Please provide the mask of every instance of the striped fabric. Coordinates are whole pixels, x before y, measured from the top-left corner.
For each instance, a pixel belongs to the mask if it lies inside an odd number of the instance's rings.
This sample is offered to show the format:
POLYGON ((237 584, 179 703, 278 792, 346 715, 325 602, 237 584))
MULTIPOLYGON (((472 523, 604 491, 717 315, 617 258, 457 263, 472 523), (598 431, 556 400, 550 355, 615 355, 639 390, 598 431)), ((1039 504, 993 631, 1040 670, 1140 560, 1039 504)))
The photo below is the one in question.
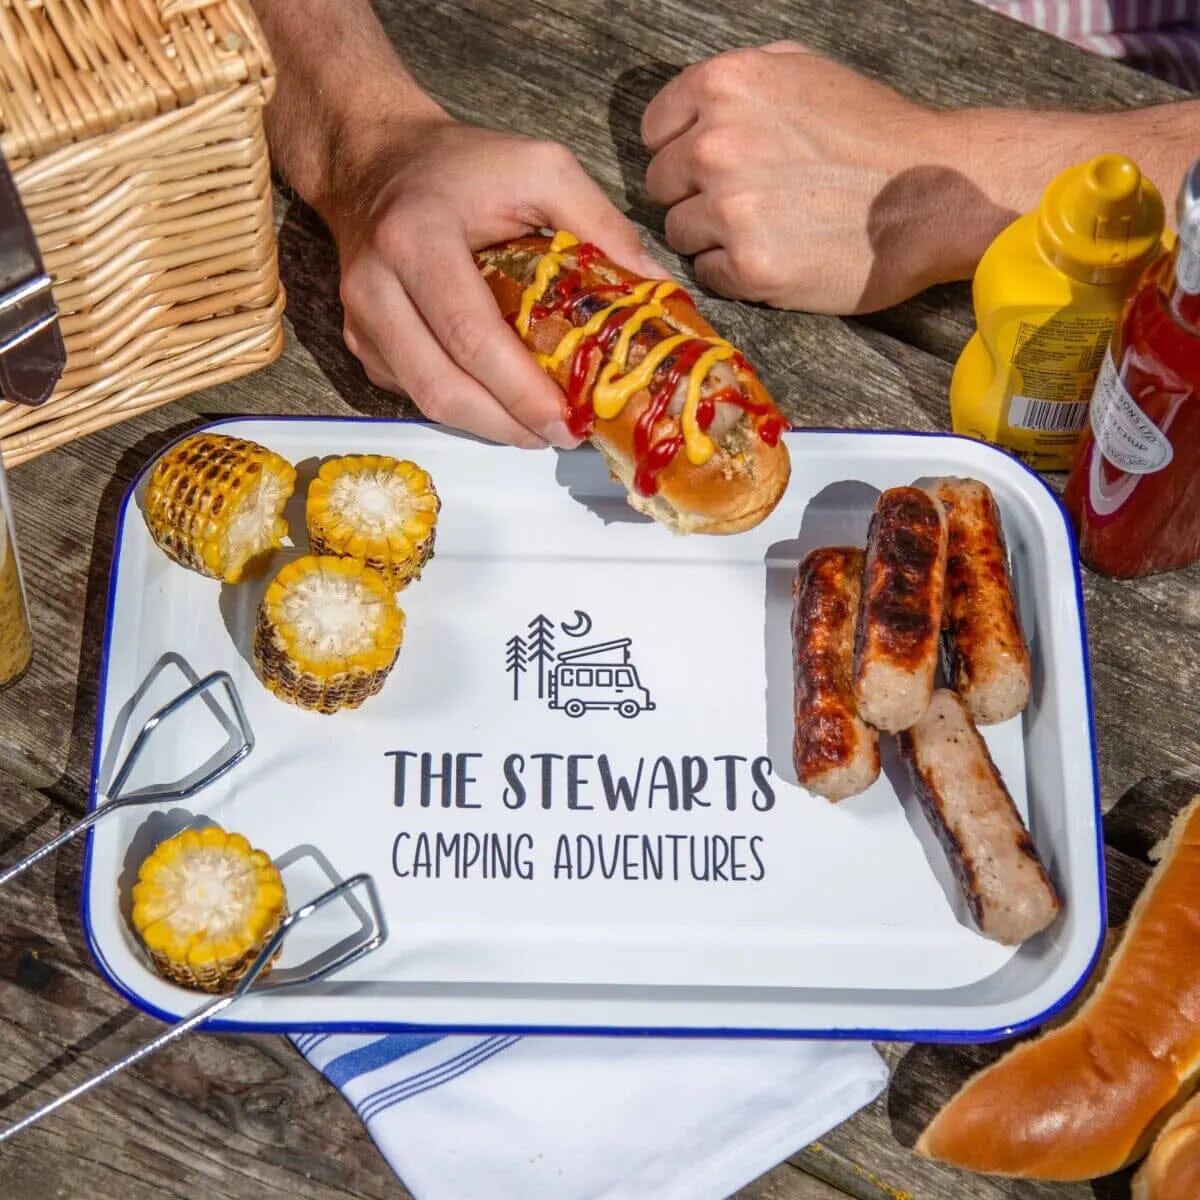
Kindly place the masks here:
POLYGON ((1193 92, 1200 93, 1200 0, 979 0, 993 10, 1109 58, 1113 58, 1193 92))
POLYGON ((887 1067, 870 1042, 846 1042, 644 1038, 299 1034, 291 1038, 298 1049, 339 1090, 361 1118, 375 1144, 416 1200, 722 1200, 879 1096, 887 1081, 887 1067))
POLYGON ((344 1092, 362 1119, 368 1124, 394 1106, 431 1089, 450 1082, 515 1044, 519 1039, 514 1036, 497 1036, 474 1039, 453 1038, 454 1043, 467 1043, 437 1057, 433 1063, 406 1071, 399 1061, 446 1039, 429 1035, 342 1036, 318 1035, 298 1035, 293 1040, 298 1049, 337 1087, 344 1092))

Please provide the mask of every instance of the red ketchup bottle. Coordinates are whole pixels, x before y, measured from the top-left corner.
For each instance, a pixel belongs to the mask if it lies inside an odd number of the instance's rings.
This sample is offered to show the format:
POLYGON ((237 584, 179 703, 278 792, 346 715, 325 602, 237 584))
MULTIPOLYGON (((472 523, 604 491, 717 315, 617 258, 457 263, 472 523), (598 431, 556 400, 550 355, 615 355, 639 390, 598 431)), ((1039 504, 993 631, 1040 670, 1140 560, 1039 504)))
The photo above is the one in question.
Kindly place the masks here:
POLYGON ((1105 576, 1131 579, 1200 562, 1200 161, 1190 171, 1180 192, 1177 213, 1179 235, 1174 249, 1151 264, 1126 303, 1093 393, 1089 413, 1063 499, 1076 527, 1082 561, 1105 576))

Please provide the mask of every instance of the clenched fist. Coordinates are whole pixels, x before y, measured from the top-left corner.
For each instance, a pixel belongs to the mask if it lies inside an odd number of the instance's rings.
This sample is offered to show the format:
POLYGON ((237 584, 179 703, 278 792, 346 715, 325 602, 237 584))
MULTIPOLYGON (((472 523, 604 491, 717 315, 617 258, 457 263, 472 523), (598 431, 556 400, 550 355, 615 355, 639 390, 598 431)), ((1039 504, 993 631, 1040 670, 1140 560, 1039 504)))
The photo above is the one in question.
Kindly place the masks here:
POLYGON ((794 42, 728 52, 685 69, 652 100, 643 116, 642 136, 653 156, 646 175, 647 194, 667 207, 666 238, 678 252, 695 256, 696 275, 717 293, 780 307, 834 313, 865 312, 891 305, 934 283, 969 276, 983 248, 1017 214, 992 200, 970 177, 968 157, 959 155, 960 114, 930 110, 794 42))

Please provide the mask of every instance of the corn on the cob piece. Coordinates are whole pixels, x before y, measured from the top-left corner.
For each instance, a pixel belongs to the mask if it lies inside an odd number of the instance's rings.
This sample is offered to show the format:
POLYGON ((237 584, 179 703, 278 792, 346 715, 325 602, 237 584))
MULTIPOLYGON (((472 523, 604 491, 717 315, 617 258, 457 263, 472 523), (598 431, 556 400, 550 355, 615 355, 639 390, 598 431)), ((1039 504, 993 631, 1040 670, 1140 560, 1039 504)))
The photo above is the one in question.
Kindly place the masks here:
POLYGON ((231 583, 239 582, 263 566, 269 553, 278 548, 289 529, 281 514, 295 487, 296 469, 277 454, 254 442, 218 434, 203 433, 187 438, 162 456, 150 475, 146 492, 145 519, 154 541, 173 560, 204 575, 231 583))
POLYGON ((306 556, 286 564, 270 584, 260 606, 253 641, 254 664, 265 686, 280 698, 306 709, 329 713, 345 708, 356 708, 381 689, 396 660, 403 637, 405 615, 396 602, 391 581, 381 573, 356 560, 329 556, 306 556))
POLYGON ((278 927, 286 911, 286 896, 279 872, 264 851, 253 849, 244 837, 212 825, 202 830, 187 830, 161 843, 142 864, 133 891, 133 925, 147 948, 156 969, 167 978, 185 986, 213 993, 229 991, 248 969, 278 927))
POLYGON ((306 516, 310 547, 314 554, 344 556, 358 559, 389 576, 398 591, 420 575, 421 569, 432 556, 440 501, 428 473, 411 461, 374 455, 340 457, 322 465, 308 492, 306 516))

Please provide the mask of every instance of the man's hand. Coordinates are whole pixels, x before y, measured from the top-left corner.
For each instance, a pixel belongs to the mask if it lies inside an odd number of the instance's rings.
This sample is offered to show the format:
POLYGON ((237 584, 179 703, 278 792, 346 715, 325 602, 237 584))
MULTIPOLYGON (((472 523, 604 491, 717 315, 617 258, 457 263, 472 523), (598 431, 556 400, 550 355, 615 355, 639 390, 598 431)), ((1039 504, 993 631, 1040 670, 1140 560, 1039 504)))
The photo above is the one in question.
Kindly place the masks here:
MULTIPOLYGON (((720 293, 782 307, 842 314, 889 306, 931 283, 955 276, 966 265, 955 260, 955 225, 963 223, 952 207, 970 187, 946 169, 940 147, 946 115, 919 107, 895 92, 792 42, 735 51, 689 67, 664 87, 647 108, 642 123, 643 140, 654 155, 645 178, 649 196, 668 206, 665 234, 675 250, 694 255, 698 278, 720 293)), ((1014 213, 999 214, 984 201, 987 232, 997 231, 1014 213)))
POLYGON ((679 252, 694 255, 697 275, 717 292, 782 307, 843 314, 873 311, 898 302, 935 283, 969 278, 990 242, 1014 217, 1033 208, 1055 173, 1102 152, 1120 152, 1134 159, 1170 201, 1193 158, 1200 122, 1200 100, 1109 114, 1025 109, 930 110, 794 42, 728 52, 686 69, 662 89, 643 114, 642 135, 653 156, 645 179, 648 193, 667 207, 666 237, 679 252))
POLYGON ((564 424, 562 395, 506 323, 473 261, 472 252, 494 242, 549 227, 569 230, 638 274, 661 275, 661 269, 642 250, 637 233, 563 146, 458 124, 422 90, 396 55, 368 0, 252 0, 278 66, 278 88, 266 115, 273 160, 299 194, 322 215, 339 245, 346 342, 378 386, 408 393, 426 417, 490 439, 530 447, 576 445, 564 424))
POLYGON ((343 180, 338 191, 354 198, 325 204, 326 215, 340 247, 346 343, 378 386, 408 393, 427 418, 497 441, 531 447, 576 445, 563 420, 561 391, 542 371, 502 317, 472 258, 472 250, 545 227, 565 228, 639 274, 662 274, 651 258, 644 256, 636 229, 610 202, 563 146, 469 127, 444 118, 407 128, 402 140, 364 173, 368 195, 360 182, 343 180))

